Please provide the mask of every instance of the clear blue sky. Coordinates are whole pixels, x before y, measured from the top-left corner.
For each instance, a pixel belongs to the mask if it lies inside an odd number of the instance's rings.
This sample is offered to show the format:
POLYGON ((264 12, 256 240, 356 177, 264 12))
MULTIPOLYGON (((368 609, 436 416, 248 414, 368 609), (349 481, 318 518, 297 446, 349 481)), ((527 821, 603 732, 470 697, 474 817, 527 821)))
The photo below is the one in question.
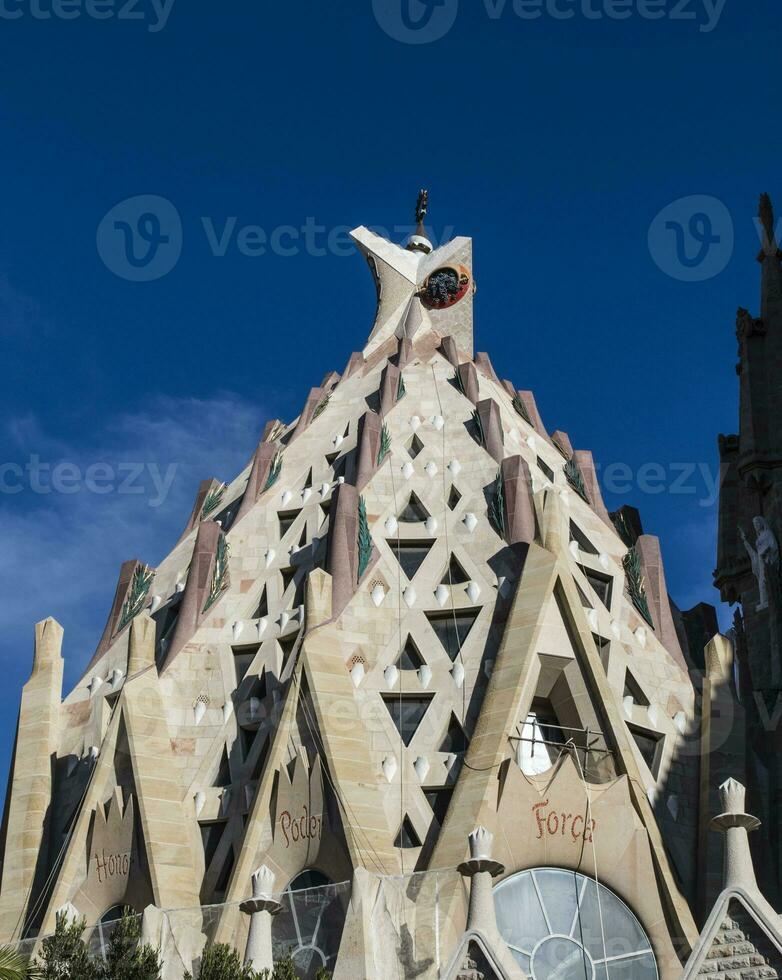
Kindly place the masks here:
MULTIPOLYGON (((673 464, 717 466, 716 433, 736 428, 734 315, 738 304, 758 308, 757 235, 752 221, 759 191, 768 190, 782 202, 778 2, 728 0, 715 23, 713 4, 692 0, 673 18, 676 0, 661 0, 667 15, 650 21, 644 0, 545 1, 537 19, 521 19, 510 0, 450 0, 430 11, 415 0, 342 0, 276 3, 176 0, 164 24, 149 0, 88 8, 74 0, 45 20, 54 0, 3 0, 0 27, 2 153, 0 157, 0 335, 2 339, 0 454, 4 482, 21 491, 0 493, 0 654, 1 660, 0 769, 6 771, 22 684, 29 674, 34 621, 53 614, 65 627, 66 688, 85 667, 103 627, 122 559, 160 560, 178 536, 200 478, 232 478, 251 453, 267 417, 295 417, 310 387, 362 345, 370 326, 374 292, 365 264, 340 248, 298 247, 295 254, 242 255, 236 234, 214 255, 203 219, 219 239, 228 218, 272 232, 281 226, 405 225, 420 185, 431 188, 431 226, 436 237, 451 227, 476 239, 477 349, 489 350, 499 374, 534 390, 548 429, 563 428, 602 465, 660 463, 674 480, 673 464), (141 194, 166 198, 182 218, 182 256, 168 274, 149 282, 130 282, 109 271, 95 244, 102 217, 122 200, 141 194), (705 206, 712 226, 694 225, 702 239, 718 234, 727 253, 710 279, 696 283, 666 274, 652 258, 677 232, 660 218, 650 252, 648 230, 663 207, 692 194, 715 198, 727 208, 736 234, 731 251, 716 203, 705 206), (426 44, 404 44, 381 29, 408 22, 443 36, 426 44), (72 463, 51 493, 48 473, 13 475, 37 458, 42 466, 72 463), (175 464, 174 480, 160 507, 152 476, 175 464), (117 492, 132 463, 145 467, 135 493, 117 492), (101 494, 84 486, 99 461, 101 494)), ((663 543, 669 589, 682 606, 718 599, 711 586, 715 516, 705 479, 690 478, 691 494, 643 492, 636 481, 607 504, 634 503, 663 543)))

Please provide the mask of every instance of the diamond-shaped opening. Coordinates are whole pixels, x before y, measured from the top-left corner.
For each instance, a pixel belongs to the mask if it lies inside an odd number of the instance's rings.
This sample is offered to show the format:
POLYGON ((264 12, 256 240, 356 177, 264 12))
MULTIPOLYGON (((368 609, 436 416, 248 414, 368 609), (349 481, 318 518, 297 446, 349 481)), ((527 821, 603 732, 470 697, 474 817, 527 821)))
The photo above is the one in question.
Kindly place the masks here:
POLYGON ((421 846, 421 842, 407 814, 405 814, 400 828, 394 842, 394 847, 399 848, 416 848, 421 846))
POLYGON ((587 554, 596 555, 599 553, 597 548, 591 542, 585 534, 573 521, 570 521, 570 540, 577 542, 580 550, 587 554))
POLYGON ((425 662, 412 638, 408 636, 407 640, 398 660, 396 665, 399 670, 418 670, 425 662))
POLYGON ((424 790, 424 794, 433 812, 435 818, 440 826, 443 826, 453 792, 452 788, 448 787, 442 788, 432 788, 424 790))
POLYGON ((236 686, 238 687, 244 679, 247 674, 254 659, 259 649, 260 644, 232 647, 236 686))
POLYGON ((469 742, 463 728, 454 714, 452 712, 446 733, 441 743, 439 750, 440 752, 460 754, 466 752, 469 744, 469 742))
POLYGON ((268 615, 268 602, 266 585, 264 585, 259 601, 259 603, 252 618, 259 619, 268 615))
POLYGON ((320 520, 320 527, 322 527, 328 519, 330 512, 330 500, 320 504, 321 517, 320 520))
POLYGON ((629 670, 625 673, 625 679, 623 697, 632 697, 633 703, 642 707, 649 707, 650 703, 639 684, 629 670))
POLYGON ((613 583, 612 577, 608 575, 603 575, 580 565, 582 571, 593 590, 606 608, 610 608, 613 583))
POLYGON ((466 640, 480 612, 480 609, 473 609, 425 613, 428 620, 451 660, 455 660, 466 640))
POLYGON ((325 460, 328 467, 332 466, 339 456, 339 450, 325 455, 325 460))
POLYGON ((297 509, 296 511, 282 512, 278 514, 279 528, 279 536, 281 540, 291 527, 301 512, 297 509))
POLYGON ((450 491, 448 499, 448 506, 451 511, 455 510, 461 500, 462 496, 456 487, 452 485, 450 491))
POLYGON ((434 544, 433 540, 417 541, 401 541, 391 540, 388 544, 401 566, 408 579, 412 580, 425 560, 434 544))
POLYGON ((401 736, 405 747, 409 745, 423 718, 434 695, 420 696, 400 696, 391 694, 383 696, 384 701, 395 725, 401 736))
POLYGON ((399 523, 424 523, 430 516, 428 512, 416 494, 412 492, 408 501, 398 518, 399 523))
POLYGON ((441 582, 442 585, 450 586, 455 585, 465 584, 471 580, 458 560, 452 553, 449 565, 441 582))
POLYGON ((417 435, 414 435, 406 447, 411 459, 415 459, 424 449, 424 445, 417 435))
POLYGON ((231 776, 228 756, 226 748, 224 746, 221 758, 219 768, 212 785, 215 787, 224 787, 231 784, 231 776))

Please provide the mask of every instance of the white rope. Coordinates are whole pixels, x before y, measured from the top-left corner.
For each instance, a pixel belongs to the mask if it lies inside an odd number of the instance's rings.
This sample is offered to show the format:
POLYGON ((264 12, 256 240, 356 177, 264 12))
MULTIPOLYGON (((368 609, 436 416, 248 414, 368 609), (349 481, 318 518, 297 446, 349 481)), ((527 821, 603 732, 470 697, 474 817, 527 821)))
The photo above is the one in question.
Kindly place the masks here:
MULTIPOLYGON (((605 931, 600 892, 600 886, 595 838, 596 834, 596 828, 592 821, 592 800, 588 782, 585 777, 584 771, 578 753, 578 749, 571 737, 567 744, 571 746, 583 785, 587 801, 587 817, 591 831, 590 836, 592 848, 594 872, 603 952, 603 963, 606 974, 606 980, 609 980, 610 975, 606 947, 605 931)), ((589 748, 588 743, 589 733, 587 728, 587 742, 585 750, 585 758, 589 748)))

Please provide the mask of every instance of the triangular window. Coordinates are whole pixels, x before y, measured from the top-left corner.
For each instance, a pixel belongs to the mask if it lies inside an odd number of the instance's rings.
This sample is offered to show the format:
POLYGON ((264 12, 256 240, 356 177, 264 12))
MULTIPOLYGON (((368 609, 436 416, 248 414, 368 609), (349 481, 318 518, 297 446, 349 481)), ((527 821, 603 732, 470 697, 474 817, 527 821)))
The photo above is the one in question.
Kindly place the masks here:
POLYGON ((628 669, 625 675, 625 679, 623 696, 632 698, 634 704, 643 707, 649 707, 650 703, 640 686, 628 669))
POLYGON ((537 465, 541 472, 547 477, 549 481, 553 483, 555 477, 554 472, 539 456, 536 461, 537 465))
POLYGON ((296 641, 298 637, 298 633, 291 634, 291 636, 279 639, 278 641, 282 654, 282 669, 284 669, 295 647, 296 641))
POLYGON ((481 610, 453 610, 448 612, 426 613, 428 620, 451 660, 455 660, 466 640, 481 610))
POLYGON ((433 812, 435 818, 440 826, 443 826, 453 792, 452 788, 441 788, 424 790, 424 794, 433 812))
POLYGON ((261 595, 258 606, 252 618, 259 619, 268 615, 268 603, 266 586, 264 586, 261 595))
POLYGON ((313 484, 313 472, 311 467, 304 484, 304 488, 312 488, 313 484))
POLYGON ((230 881, 231 874, 233 870, 235 858, 232 845, 231 845, 226 859, 215 886, 215 893, 224 894, 230 881))
POLYGON ((394 847, 399 848, 415 848, 421 846, 421 842, 407 814, 403 818, 402 824, 394 842, 394 847))
POLYGON ((591 569, 584 567, 580 567, 591 587, 605 607, 610 608, 612 592, 613 580, 610 576, 600 574, 591 569))
POLYGON ((460 754, 466 752, 469 744, 468 740, 463 728, 454 714, 452 712, 446 734, 439 748, 439 752, 460 754))
POLYGON ((422 541, 401 541, 393 540, 388 542, 389 546, 401 565, 402 569, 409 580, 413 579, 428 555, 435 542, 430 540, 422 541))
POLYGON ((226 820, 217 822, 205 822, 200 824, 201 837, 204 852, 205 868, 208 869, 211 863, 221 839, 227 824, 226 820))
POLYGON ((279 527, 279 536, 281 540, 284 537, 295 521, 301 511, 278 513, 279 527))
POLYGON ((219 768, 212 786, 219 788, 227 786, 231 784, 231 777, 228 756, 226 748, 224 746, 222 754, 219 768))
POLYGON ((282 590, 283 596, 291 584, 294 580, 295 574, 295 568, 288 568, 286 569, 281 569, 280 573, 282 581, 282 590))
POLYGON ((465 584, 471 580, 455 556, 451 554, 451 559, 447 570, 442 580, 441 584, 447 586, 465 584))
POLYGON ((399 696, 391 694, 384 696, 384 701, 397 729, 401 736, 405 746, 409 746, 432 700, 432 695, 422 697, 416 696, 399 696))
POLYGON ((415 493, 412 493, 407 504, 398 517, 399 523, 422 523, 426 521, 430 515, 415 493))
POLYGON ((248 729, 240 727, 239 730, 242 752, 242 757, 246 763, 257 734, 258 729, 248 729))
POLYGON ((448 502, 448 506, 451 511, 455 510, 461 499, 462 495, 455 486, 451 486, 448 502))
POLYGON ((654 732, 628 725, 628 729, 640 752, 651 774, 656 778, 662 753, 664 737, 654 732))
POLYGON ((597 548, 591 542, 587 537, 573 521, 570 521, 570 540, 575 541, 578 545, 580 550, 587 554, 596 555, 599 553, 597 548))
POLYGON ((236 683, 237 688, 241 684, 254 660, 260 646, 260 644, 232 648, 236 683))
POLYGON ((398 660, 396 665, 399 670, 418 670, 424 663, 423 659, 411 637, 409 635, 407 641, 398 660))

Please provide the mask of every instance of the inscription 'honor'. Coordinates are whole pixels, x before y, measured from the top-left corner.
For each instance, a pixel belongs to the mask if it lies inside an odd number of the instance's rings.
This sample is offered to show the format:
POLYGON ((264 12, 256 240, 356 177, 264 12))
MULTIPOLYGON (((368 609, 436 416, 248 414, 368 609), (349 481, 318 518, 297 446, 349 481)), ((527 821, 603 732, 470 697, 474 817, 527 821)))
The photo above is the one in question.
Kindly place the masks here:
POLYGON ((130 853, 112 853, 107 856, 105 850, 102 850, 101 854, 95 853, 94 857, 96 864, 96 871, 98 879, 98 883, 103 883, 111 879, 128 876, 132 865, 132 857, 130 853))

